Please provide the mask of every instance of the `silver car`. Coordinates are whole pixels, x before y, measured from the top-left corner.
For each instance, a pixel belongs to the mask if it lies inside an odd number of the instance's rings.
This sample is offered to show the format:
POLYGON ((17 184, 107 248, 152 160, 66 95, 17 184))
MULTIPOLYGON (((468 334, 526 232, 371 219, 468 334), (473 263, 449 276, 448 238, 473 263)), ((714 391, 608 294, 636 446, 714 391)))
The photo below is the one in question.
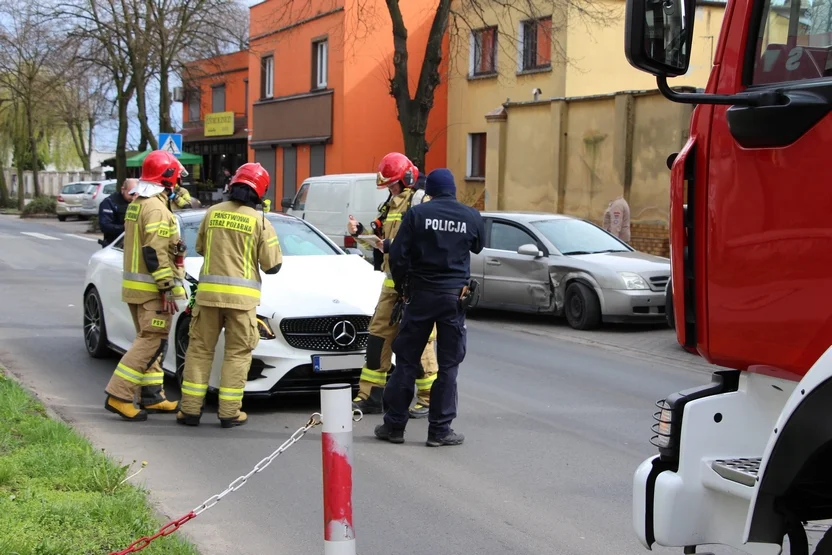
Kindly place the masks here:
POLYGON ((62 222, 66 220, 67 216, 74 215, 81 219, 87 219, 81 213, 83 196, 87 188, 92 185, 99 183, 94 181, 71 182, 62 187, 56 201, 56 212, 58 220, 62 222))
POLYGON ((512 212, 482 212, 486 235, 484 250, 471 258, 471 275, 480 282, 480 292, 476 307, 564 315, 572 328, 584 330, 595 328, 602 322, 633 322, 656 323, 665 321, 665 288, 670 276, 670 259, 639 252, 593 223, 570 216, 546 213, 512 212))
POLYGON ((83 216, 89 217, 93 216, 97 217, 99 214, 99 206, 103 200, 116 191, 117 180, 108 180, 98 183, 90 184, 84 193, 82 200, 82 207, 79 213, 83 216))

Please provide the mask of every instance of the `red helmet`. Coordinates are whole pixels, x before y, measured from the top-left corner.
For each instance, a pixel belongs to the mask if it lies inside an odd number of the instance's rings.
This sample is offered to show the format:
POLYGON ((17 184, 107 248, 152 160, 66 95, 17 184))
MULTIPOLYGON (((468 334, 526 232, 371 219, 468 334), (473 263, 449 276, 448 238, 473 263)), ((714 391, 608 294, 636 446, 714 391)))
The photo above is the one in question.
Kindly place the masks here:
POLYGON ((260 163, 246 163, 238 168, 229 185, 244 184, 253 188, 257 194, 259 199, 263 199, 270 186, 270 177, 266 169, 260 163))
POLYGON ((167 188, 171 188, 175 186, 180 176, 182 166, 177 158, 170 152, 163 150, 155 150, 148 154, 145 158, 142 165, 142 174, 140 179, 143 181, 154 183, 167 188))
POLYGON ((382 189, 395 182, 401 181, 404 187, 413 187, 417 181, 419 173, 418 170, 408 157, 401 153, 393 152, 383 157, 378 167, 377 180, 377 188, 382 189))

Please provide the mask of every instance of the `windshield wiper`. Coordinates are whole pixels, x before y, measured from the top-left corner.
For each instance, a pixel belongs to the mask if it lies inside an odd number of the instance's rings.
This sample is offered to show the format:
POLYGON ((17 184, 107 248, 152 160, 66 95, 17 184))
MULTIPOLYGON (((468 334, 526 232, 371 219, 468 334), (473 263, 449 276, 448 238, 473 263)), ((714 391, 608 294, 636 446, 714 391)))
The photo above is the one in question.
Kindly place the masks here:
POLYGON ((566 255, 583 255, 594 254, 587 251, 567 251, 569 252, 564 252, 561 254, 566 255))
POLYGON ((607 253, 618 252, 628 252, 627 250, 623 249, 609 249, 605 250, 597 251, 591 254, 607 253))

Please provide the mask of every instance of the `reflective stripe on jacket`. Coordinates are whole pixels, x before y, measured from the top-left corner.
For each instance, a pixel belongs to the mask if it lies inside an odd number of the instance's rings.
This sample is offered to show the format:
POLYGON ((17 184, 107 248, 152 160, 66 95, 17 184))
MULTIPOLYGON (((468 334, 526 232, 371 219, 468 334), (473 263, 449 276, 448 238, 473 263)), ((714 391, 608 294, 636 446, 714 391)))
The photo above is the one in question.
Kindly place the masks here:
POLYGON ((269 270, 282 263, 282 253, 277 235, 272 224, 254 209, 234 200, 230 200, 211 207, 201 222, 196 241, 196 252, 204 257, 196 297, 196 303, 203 306, 249 310, 259 305, 261 294, 261 281, 260 270, 269 270))
POLYGON ((160 297, 160 291, 171 289, 176 299, 186 299, 186 293, 182 283, 184 276, 184 269, 175 268, 175 248, 180 238, 177 222, 168 207, 163 193, 152 197, 139 197, 128 205, 125 217, 125 227, 122 290, 122 301, 130 303, 143 303, 160 297))

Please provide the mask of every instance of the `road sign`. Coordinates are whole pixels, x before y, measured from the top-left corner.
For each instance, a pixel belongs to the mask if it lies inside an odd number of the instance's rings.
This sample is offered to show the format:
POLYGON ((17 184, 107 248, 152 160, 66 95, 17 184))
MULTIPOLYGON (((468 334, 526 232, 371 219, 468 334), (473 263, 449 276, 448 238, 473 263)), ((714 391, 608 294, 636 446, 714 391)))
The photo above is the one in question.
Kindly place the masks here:
POLYGON ((159 133, 158 142, 160 150, 166 150, 178 157, 182 154, 182 134, 159 133))

